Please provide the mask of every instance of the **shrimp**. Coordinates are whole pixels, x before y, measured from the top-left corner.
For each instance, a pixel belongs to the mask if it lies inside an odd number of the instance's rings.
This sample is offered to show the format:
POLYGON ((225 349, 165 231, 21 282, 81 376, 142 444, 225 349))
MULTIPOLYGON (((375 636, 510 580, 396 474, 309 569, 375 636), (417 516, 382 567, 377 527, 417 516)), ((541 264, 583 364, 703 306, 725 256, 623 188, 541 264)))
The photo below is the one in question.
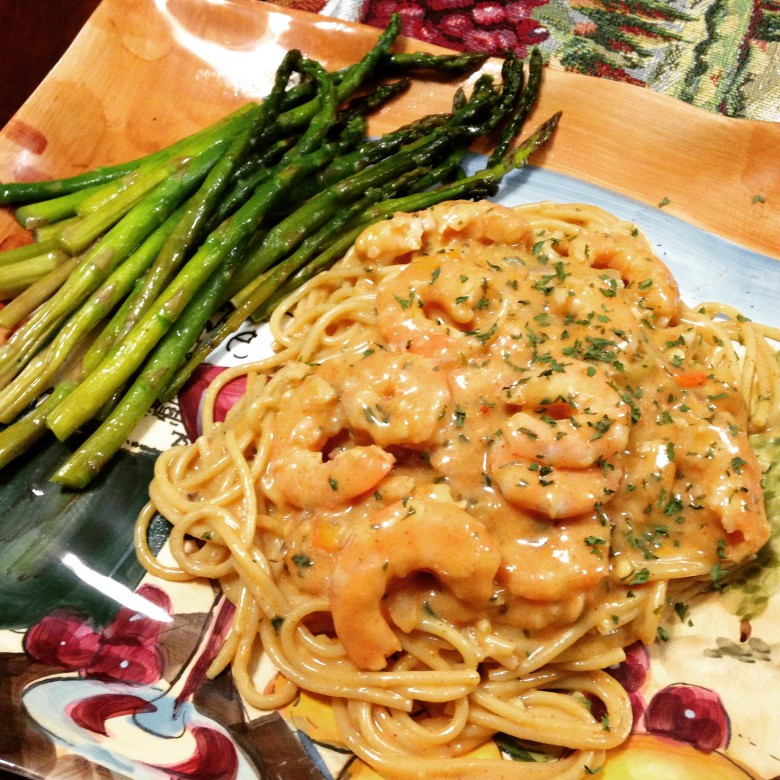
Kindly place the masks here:
POLYGON ((628 442, 630 409, 600 370, 583 363, 575 362, 566 366, 563 371, 543 374, 520 382, 506 390, 510 406, 521 406, 522 410, 513 415, 503 427, 506 444, 514 455, 523 459, 536 461, 552 467, 582 469, 609 459, 625 448, 628 442))
POLYGON ((583 469, 563 468, 542 464, 537 460, 518 457, 505 439, 493 445, 489 458, 490 474, 506 499, 515 505, 534 511, 552 520, 577 516, 593 511, 597 504, 606 504, 619 486, 623 473, 611 464, 606 464, 606 468, 595 466, 583 469))
POLYGON ((377 445, 358 446, 340 451, 330 460, 325 460, 322 450, 326 443, 345 429, 344 415, 335 388, 319 375, 308 375, 297 388, 285 394, 273 424, 273 454, 270 475, 275 486, 290 504, 305 509, 335 506, 373 489, 392 468, 395 458, 377 445))
POLYGON ((411 213, 399 212, 390 219, 375 224, 366 228, 358 237, 351 252, 364 264, 390 265, 412 252, 420 249, 424 243, 426 231, 432 227, 433 221, 430 214, 426 212, 411 213))
POLYGON ((647 238, 634 227, 625 222, 615 227, 597 231, 589 231, 586 236, 578 236, 569 248, 572 255, 576 251, 589 266, 598 269, 612 269, 618 272, 624 284, 633 292, 641 308, 651 310, 660 324, 665 325, 678 317, 681 306, 679 289, 669 269, 655 254, 647 238), (575 248, 574 244, 582 245, 575 248))
POLYGON ((493 445, 488 460, 490 472, 505 497, 514 504, 540 513, 553 520, 583 514, 593 510, 597 503, 606 503, 618 486, 622 475, 622 468, 609 460, 626 448, 629 436, 629 408, 605 377, 592 366, 573 362, 561 372, 545 373, 518 383, 507 390, 509 404, 522 406, 522 410, 510 417, 503 427, 503 437, 493 445))
MULTIPOLYGON (((538 530, 531 530, 540 524, 513 523, 514 533, 506 526, 496 533, 502 553, 502 563, 496 580, 516 598, 529 599, 536 608, 538 621, 541 613, 552 619, 554 615, 553 604, 562 613, 576 616, 578 596, 592 590, 609 573, 611 537, 609 527, 605 527, 596 511, 568 520, 562 520, 538 530), (595 548, 586 541, 598 540, 595 548)), ((533 612, 523 614, 528 605, 516 606, 516 614, 511 614, 511 607, 501 619, 530 627, 534 619, 533 612)), ((580 600, 579 610, 585 605, 580 600)))
POLYGON ((577 274, 567 277, 566 285, 557 287, 553 290, 549 300, 550 311, 568 322, 572 320, 587 327, 590 332, 606 340, 616 349, 628 355, 634 355, 642 341, 640 323, 624 295, 611 295, 614 281, 612 277, 585 269, 580 269, 577 274))
POLYGON ((514 209, 486 201, 473 202, 469 201, 452 201, 433 208, 432 210, 439 226, 439 231, 443 239, 457 236, 457 242, 463 244, 464 240, 478 242, 484 245, 500 244, 504 247, 525 244, 532 238, 528 219, 514 209))
POLYGON ((439 248, 448 244, 456 244, 462 248, 465 239, 485 246, 497 244, 505 247, 527 243, 530 232, 527 218, 513 209, 487 202, 449 201, 417 213, 397 213, 390 219, 369 227, 356 239, 352 253, 363 264, 387 265, 407 259, 411 253, 426 251, 432 246, 439 248))
POLYGON ((382 335, 390 344, 427 357, 445 358, 472 351, 491 340, 504 307, 503 297, 490 283, 485 270, 452 252, 443 252, 415 259, 401 272, 382 281, 377 290, 377 325, 382 335))
POLYGON ((767 541, 769 529, 761 484, 761 466, 750 446, 747 435, 723 422, 724 417, 715 416, 711 423, 679 429, 676 449, 681 454, 675 463, 684 482, 691 505, 705 507, 716 518, 726 537, 727 545, 718 555, 731 560, 741 560, 754 553, 767 541))
POLYGON ((369 519, 368 523, 356 529, 338 556, 331 583, 330 604, 335 630, 349 657, 359 668, 377 670, 386 667, 386 657, 401 649, 401 644, 383 614, 382 601, 391 579, 404 578, 417 571, 431 572, 458 598, 475 606, 487 607, 494 592, 494 579, 500 564, 499 548, 484 525, 455 504, 426 499, 406 499, 391 505, 369 519))
POLYGON ((348 422, 353 429, 369 434, 374 442, 383 447, 394 445, 417 446, 432 439, 449 401, 449 392, 446 378, 429 359, 413 354, 378 350, 358 362, 347 375, 342 384, 341 400, 348 422))

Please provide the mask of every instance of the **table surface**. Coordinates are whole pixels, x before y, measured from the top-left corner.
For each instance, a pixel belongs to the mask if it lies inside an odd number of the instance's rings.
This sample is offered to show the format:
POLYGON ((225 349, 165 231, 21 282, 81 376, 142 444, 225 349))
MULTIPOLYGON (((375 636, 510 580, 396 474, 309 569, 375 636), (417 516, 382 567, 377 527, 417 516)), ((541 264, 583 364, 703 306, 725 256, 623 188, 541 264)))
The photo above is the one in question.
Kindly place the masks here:
POLYGON ((0 127, 4 126, 63 54, 98 4, 100 0, 68 0, 64 4, 57 0, 0 0, 0 19, 4 20, 0 28, 0 127))

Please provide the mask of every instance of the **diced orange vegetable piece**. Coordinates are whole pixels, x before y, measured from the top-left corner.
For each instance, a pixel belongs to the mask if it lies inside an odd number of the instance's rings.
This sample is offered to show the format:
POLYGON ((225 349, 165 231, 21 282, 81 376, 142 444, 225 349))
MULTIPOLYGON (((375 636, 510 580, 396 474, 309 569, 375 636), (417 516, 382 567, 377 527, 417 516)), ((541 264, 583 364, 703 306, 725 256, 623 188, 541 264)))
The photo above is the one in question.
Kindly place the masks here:
POLYGON ((682 372, 673 372, 672 375, 675 382, 680 388, 691 388, 700 386, 707 380, 707 375, 705 372, 696 370, 689 370, 682 372))
POLYGON ((315 546, 328 552, 336 552, 339 548, 340 529, 338 525, 322 519, 317 519, 314 524, 313 535, 312 540, 315 546))

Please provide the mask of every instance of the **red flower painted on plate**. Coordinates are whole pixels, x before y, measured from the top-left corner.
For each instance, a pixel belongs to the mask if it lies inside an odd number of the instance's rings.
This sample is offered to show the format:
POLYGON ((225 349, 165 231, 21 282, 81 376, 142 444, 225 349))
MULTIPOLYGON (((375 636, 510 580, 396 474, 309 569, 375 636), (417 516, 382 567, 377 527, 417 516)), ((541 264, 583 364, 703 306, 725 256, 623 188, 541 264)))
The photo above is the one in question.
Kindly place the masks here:
POLYGON ((121 716, 154 711, 157 707, 151 702, 135 695, 107 693, 81 700, 69 706, 67 712, 79 727, 107 737, 106 721, 121 716))
MULTIPOLYGON (((223 367, 207 364, 203 364, 194 371, 192 376, 179 395, 178 400, 186 432, 191 441, 195 441, 202 432, 200 421, 204 394, 215 377, 225 370, 223 367)), ((246 388, 246 377, 239 377, 229 382, 220 392, 215 403, 214 417, 215 421, 223 421, 229 409, 244 395, 246 388)))
POLYGON ((196 744, 194 754, 187 760, 174 766, 156 765, 161 769, 170 773, 171 777, 204 780, 232 780, 237 776, 238 768, 238 762, 235 748, 228 737, 216 730, 204 727, 194 727, 191 732, 196 744))
POLYGON ((96 654, 100 641, 100 634, 76 614, 61 609, 46 616, 28 630, 24 643, 28 653, 35 661, 69 670, 80 669, 87 665, 96 654))
POLYGON ((361 20, 378 27, 385 27, 392 13, 400 13, 403 34, 422 40, 460 50, 473 49, 500 56, 509 48, 522 57, 526 56, 528 46, 540 43, 549 36, 548 31, 531 16, 534 7, 547 4, 548 0, 515 0, 509 3, 503 3, 492 0, 431 0, 364 0, 361 20))
MULTIPOLYGON (((123 607, 117 613, 114 618, 102 632, 102 642, 107 643, 134 644, 147 644, 156 642, 162 625, 159 621, 151 619, 136 611, 123 607)), ((159 588, 151 585, 143 585, 136 590, 136 594, 162 609, 170 615, 172 611, 172 604, 167 594, 159 588)))
POLYGON ((716 692, 699 686, 684 684, 673 684, 657 692, 650 701, 645 714, 645 725, 648 732, 685 742, 704 752, 709 752, 727 746, 730 735, 730 724, 728 716, 720 698, 716 692))
MULTIPOLYGON (((91 621, 71 612, 60 610, 46 616, 28 630, 25 639, 25 647, 29 655, 37 661, 72 671, 79 671, 82 676, 108 681, 117 681, 135 684, 150 684, 160 679, 164 669, 164 660, 158 641, 161 623, 131 609, 122 608, 102 631, 96 630, 91 621)), ((167 594, 155 586, 144 585, 136 593, 170 614, 171 604, 167 594)))
POLYGON ((101 680, 142 684, 150 684, 159 680, 164 669, 164 662, 161 651, 155 643, 150 645, 103 643, 89 665, 82 670, 84 676, 101 680))

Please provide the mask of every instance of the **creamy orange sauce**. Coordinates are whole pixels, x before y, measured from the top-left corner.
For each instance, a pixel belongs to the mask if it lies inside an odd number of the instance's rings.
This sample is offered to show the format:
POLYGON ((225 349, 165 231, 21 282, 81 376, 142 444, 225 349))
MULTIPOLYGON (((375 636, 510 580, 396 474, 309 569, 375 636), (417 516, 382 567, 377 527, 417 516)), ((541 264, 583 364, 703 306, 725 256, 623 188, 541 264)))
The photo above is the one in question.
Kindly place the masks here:
POLYGON ((305 368, 280 405, 274 425, 274 455, 265 478, 282 496, 274 511, 284 521, 287 569, 302 591, 329 597, 337 631, 352 659, 365 668, 382 668, 385 655, 399 648, 385 622, 413 626, 422 609, 461 625, 489 621, 533 632, 571 623, 605 587, 638 588, 654 580, 709 573, 715 583, 729 567, 756 551, 768 536, 758 464, 747 442, 745 408, 725 368, 710 364, 696 327, 686 322, 675 282, 638 229, 627 223, 581 219, 550 217, 543 221, 490 203, 443 204, 419 215, 400 215, 365 232, 344 262, 363 266, 362 292, 376 296, 375 318, 357 331, 348 350, 305 368), (379 637, 367 648, 367 634, 379 637))

